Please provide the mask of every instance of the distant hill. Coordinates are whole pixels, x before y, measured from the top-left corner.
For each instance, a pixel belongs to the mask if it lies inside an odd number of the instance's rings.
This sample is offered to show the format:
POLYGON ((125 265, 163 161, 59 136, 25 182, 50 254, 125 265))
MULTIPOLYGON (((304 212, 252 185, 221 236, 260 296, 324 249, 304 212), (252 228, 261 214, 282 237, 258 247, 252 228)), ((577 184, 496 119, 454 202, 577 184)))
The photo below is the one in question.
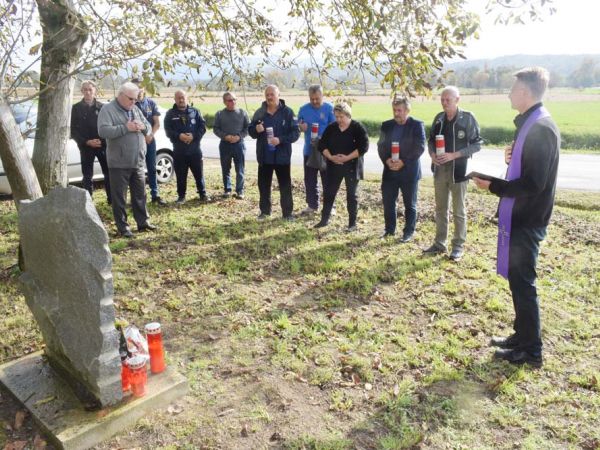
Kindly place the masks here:
POLYGON ((445 69, 462 70, 473 67, 482 68, 486 66, 490 69, 495 69, 501 67, 515 67, 519 68, 529 66, 543 66, 551 72, 554 72, 566 77, 575 71, 581 64, 585 58, 591 58, 600 62, 600 54, 562 55, 525 55, 520 54, 516 55, 503 56, 491 59, 481 59, 460 61, 447 64, 445 69))

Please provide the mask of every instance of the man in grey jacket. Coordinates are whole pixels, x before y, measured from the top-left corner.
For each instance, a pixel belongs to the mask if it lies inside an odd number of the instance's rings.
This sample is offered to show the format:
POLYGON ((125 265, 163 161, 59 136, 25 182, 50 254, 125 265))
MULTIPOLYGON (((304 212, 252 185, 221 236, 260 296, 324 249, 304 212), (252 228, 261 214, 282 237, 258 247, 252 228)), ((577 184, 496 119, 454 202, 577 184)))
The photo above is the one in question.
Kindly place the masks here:
POLYGON ((442 112, 438 113, 434 119, 430 132, 428 143, 428 148, 432 161, 432 168, 434 172, 435 210, 436 234, 434 243, 423 252, 427 254, 434 254, 447 253, 446 241, 448 233, 449 199, 452 195, 452 207, 454 227, 454 235, 451 242, 452 248, 449 258, 455 261, 462 259, 467 232, 467 224, 465 203, 468 181, 465 177, 467 170, 467 162, 472 155, 480 150, 482 142, 479 131, 479 126, 474 116, 469 112, 458 108, 460 97, 458 89, 454 86, 448 86, 443 89, 441 96, 442 112))
POLYGON ((102 108, 98 117, 98 130, 99 136, 107 140, 107 160, 111 185, 112 207, 114 217, 118 232, 123 237, 132 238, 133 234, 127 222, 126 203, 127 188, 130 188, 133 213, 139 231, 155 230, 157 228, 148 222, 149 217, 146 206, 145 181, 144 165, 145 167, 146 141, 145 137, 152 134, 151 127, 139 109, 135 107, 139 89, 135 84, 127 82, 120 87, 116 98, 102 108))
POLYGON ((219 146, 220 159, 221 163, 224 188, 224 197, 230 197, 232 194, 232 189, 230 172, 232 159, 234 163, 236 175, 235 194, 238 199, 244 199, 244 182, 245 148, 244 139, 248 134, 249 118, 246 112, 242 109, 237 107, 236 103, 237 99, 234 93, 228 91, 223 94, 223 101, 225 108, 216 113, 213 130, 215 134, 221 139, 219 146))

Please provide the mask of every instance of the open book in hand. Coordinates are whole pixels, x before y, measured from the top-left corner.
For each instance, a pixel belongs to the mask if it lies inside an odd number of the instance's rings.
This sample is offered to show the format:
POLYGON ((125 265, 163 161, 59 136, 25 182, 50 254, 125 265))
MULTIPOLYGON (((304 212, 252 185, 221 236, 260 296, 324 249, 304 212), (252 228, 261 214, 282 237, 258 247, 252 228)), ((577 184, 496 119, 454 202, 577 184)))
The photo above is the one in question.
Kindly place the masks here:
POLYGON ((485 174, 473 171, 472 172, 468 173, 465 178, 470 179, 474 177, 481 178, 479 179, 490 181, 507 181, 501 178, 495 177, 485 174))

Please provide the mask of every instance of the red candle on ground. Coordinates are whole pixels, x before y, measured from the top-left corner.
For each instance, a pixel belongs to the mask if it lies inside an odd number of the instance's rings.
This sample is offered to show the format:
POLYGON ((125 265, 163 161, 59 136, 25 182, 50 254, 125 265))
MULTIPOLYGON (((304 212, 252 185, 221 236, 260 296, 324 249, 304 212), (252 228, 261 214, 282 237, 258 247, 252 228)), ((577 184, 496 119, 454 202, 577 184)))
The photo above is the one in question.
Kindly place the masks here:
POLYGON ((163 372, 165 369, 164 352, 162 340, 161 325, 156 322, 146 324, 145 329, 150 357, 150 364, 151 372, 155 374, 163 372))

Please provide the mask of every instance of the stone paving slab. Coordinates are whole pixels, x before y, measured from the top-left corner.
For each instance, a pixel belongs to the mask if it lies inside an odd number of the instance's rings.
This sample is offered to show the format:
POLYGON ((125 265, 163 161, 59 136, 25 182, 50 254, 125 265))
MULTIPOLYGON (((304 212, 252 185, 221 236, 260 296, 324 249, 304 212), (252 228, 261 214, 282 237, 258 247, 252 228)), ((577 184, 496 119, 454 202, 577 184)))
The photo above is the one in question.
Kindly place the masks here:
POLYGON ((187 393, 188 385, 186 378, 170 368, 158 375, 148 375, 147 394, 140 398, 134 398, 128 394, 120 404, 97 411, 86 411, 83 405, 64 380, 58 377, 41 352, 37 352, 0 366, 0 382, 32 415, 34 419, 46 434, 49 441, 59 449, 72 450, 86 449, 110 438, 133 424, 139 419, 155 410, 165 408, 172 402, 187 393))

